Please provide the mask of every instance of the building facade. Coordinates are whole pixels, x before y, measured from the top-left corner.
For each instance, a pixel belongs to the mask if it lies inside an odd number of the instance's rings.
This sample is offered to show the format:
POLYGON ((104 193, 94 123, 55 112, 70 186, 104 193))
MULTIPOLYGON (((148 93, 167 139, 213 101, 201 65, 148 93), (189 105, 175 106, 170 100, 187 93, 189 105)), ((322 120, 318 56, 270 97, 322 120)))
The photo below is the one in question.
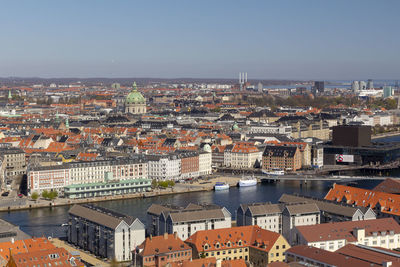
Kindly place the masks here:
POLYGON ((27 166, 26 161, 26 154, 22 149, 14 148, 0 148, 0 155, 2 156, 2 160, 5 168, 4 171, 4 177, 12 179, 18 176, 21 176, 26 173, 27 166))
POLYGON ((69 211, 68 235, 67 233, 68 242, 92 253, 97 256, 109 259, 114 259, 118 261, 128 261, 132 260, 132 251, 145 240, 145 226, 140 220, 135 218, 93 205, 86 204, 84 205, 74 205, 69 211))
POLYGON ((176 154, 172 154, 168 155, 150 155, 147 157, 149 161, 148 162, 148 175, 149 179, 153 179, 162 181, 165 180, 179 180, 181 176, 181 158, 176 154))
POLYGON ((348 244, 362 245, 376 247, 380 247, 388 249, 396 249, 400 247, 400 225, 392 218, 385 218, 383 219, 351 221, 332 223, 326 223, 317 225, 301 226, 296 227, 296 243, 298 244, 311 246, 330 251, 335 251, 348 244))
POLYGON ((100 161, 82 162, 72 162, 54 166, 29 167, 27 176, 28 182, 28 189, 31 193, 35 191, 40 192, 44 190, 56 190, 62 192, 64 191, 64 187, 72 185, 84 185, 98 183, 102 183, 106 180, 115 180, 120 181, 138 179, 148 179, 147 168, 148 170, 147 160, 141 159, 112 160, 110 161, 104 160, 100 161))
POLYGON ((137 254, 133 252, 132 260, 133 266, 137 265, 147 267, 166 266, 169 264, 181 264, 192 259, 192 251, 191 247, 178 238, 177 234, 166 234, 159 236, 153 236, 147 237, 145 241, 138 247, 139 253, 137 254))
POLYGON ((301 164, 302 160, 301 158, 301 154, 298 147, 294 146, 275 146, 269 145, 265 147, 265 149, 262 158, 262 171, 268 171, 274 169, 280 169, 288 171, 295 171, 301 168, 301 164))
POLYGON ((260 267, 276 261, 284 261, 284 253, 290 246, 283 236, 277 233, 262 229, 258 226, 243 226, 239 227, 234 227, 227 229, 219 229, 198 231, 185 241, 188 244, 193 248, 193 258, 199 258, 203 257, 207 258, 214 257, 218 260, 231 260, 242 259, 254 266, 260 267))

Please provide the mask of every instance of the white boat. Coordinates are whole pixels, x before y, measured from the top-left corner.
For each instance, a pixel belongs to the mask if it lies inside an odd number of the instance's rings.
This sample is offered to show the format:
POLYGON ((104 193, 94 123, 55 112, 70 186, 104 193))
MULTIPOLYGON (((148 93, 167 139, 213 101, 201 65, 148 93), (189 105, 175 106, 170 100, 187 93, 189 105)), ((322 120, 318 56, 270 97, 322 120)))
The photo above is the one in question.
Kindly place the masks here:
POLYGON ((216 191, 220 191, 229 189, 229 184, 221 182, 217 182, 214 186, 214 190, 216 191))
POLYGON ((273 169, 269 171, 265 170, 262 170, 263 173, 269 175, 276 176, 280 176, 285 174, 284 171, 285 170, 279 169, 273 169))
POLYGON ((247 177, 249 178, 244 178, 240 180, 239 181, 239 187, 246 187, 253 186, 257 185, 257 179, 253 177, 247 177))

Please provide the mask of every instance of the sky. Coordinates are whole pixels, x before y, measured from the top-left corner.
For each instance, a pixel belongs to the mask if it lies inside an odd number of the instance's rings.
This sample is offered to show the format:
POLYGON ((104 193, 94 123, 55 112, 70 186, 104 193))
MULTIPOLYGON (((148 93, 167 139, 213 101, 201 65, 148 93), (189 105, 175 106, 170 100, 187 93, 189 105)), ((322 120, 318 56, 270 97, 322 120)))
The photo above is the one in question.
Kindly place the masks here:
POLYGON ((334 80, 373 79, 400 79, 400 22, 398 14, 400 10, 400 1, 396 0, 273 0, 204 0, 200 1, 182 0, 57 0, 2 0, 0 11, 0 77, 93 77, 214 78, 237 78, 239 72, 248 72, 248 79, 293 79, 310 80, 317 79, 334 80))

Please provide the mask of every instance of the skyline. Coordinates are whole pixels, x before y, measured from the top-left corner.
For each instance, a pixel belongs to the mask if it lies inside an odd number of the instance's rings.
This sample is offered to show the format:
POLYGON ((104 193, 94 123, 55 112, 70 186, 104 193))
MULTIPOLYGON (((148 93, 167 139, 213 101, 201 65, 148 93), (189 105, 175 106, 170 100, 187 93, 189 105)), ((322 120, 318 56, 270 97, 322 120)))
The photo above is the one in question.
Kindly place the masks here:
POLYGON ((21 1, 9 1, 4 3, 0 18, 3 40, 0 44, 0 77, 13 77, 74 78, 97 77, 118 78, 123 77, 172 78, 217 78, 236 79, 239 72, 248 72, 249 79, 332 80, 375 79, 399 79, 400 55, 395 48, 400 39, 396 33, 399 23, 396 19, 396 12, 400 6, 397 1, 337 1, 333 2, 307 1, 307 5, 298 1, 256 1, 249 3, 245 1, 227 1, 192 3, 181 1, 164 2, 160 1, 145 2, 115 1, 73 1, 63 2, 43 1, 39 2, 21 1))

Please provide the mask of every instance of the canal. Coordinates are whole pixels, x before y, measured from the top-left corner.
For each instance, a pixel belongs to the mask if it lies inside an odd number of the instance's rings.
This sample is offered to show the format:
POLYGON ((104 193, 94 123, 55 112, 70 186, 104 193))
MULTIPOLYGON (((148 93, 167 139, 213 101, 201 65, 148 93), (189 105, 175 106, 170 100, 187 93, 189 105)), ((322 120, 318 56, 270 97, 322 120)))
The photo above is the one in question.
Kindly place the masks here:
MULTIPOLYGON (((233 187, 225 191, 215 191, 197 192, 159 196, 159 197, 111 201, 96 203, 98 205, 139 218, 144 224, 146 221, 146 211, 152 203, 168 203, 176 205, 186 205, 189 203, 214 203, 226 207, 232 214, 232 216, 235 220, 235 213, 240 204, 244 203, 265 202, 269 202, 276 203, 283 193, 297 193, 310 196, 319 197, 324 197, 331 187, 333 182, 325 181, 310 181, 305 185, 301 185, 299 181, 285 181, 277 183, 262 184, 252 187, 243 188, 233 187)), ((43 236, 64 237, 66 234, 66 227, 60 226, 68 221, 68 211, 70 207, 66 206, 60 207, 35 209, 29 210, 6 212, 0 213, 0 217, 18 226, 24 231, 31 235, 36 237, 43 236)), ((353 183, 350 185, 371 189, 381 181, 377 180, 366 180, 353 183)))

